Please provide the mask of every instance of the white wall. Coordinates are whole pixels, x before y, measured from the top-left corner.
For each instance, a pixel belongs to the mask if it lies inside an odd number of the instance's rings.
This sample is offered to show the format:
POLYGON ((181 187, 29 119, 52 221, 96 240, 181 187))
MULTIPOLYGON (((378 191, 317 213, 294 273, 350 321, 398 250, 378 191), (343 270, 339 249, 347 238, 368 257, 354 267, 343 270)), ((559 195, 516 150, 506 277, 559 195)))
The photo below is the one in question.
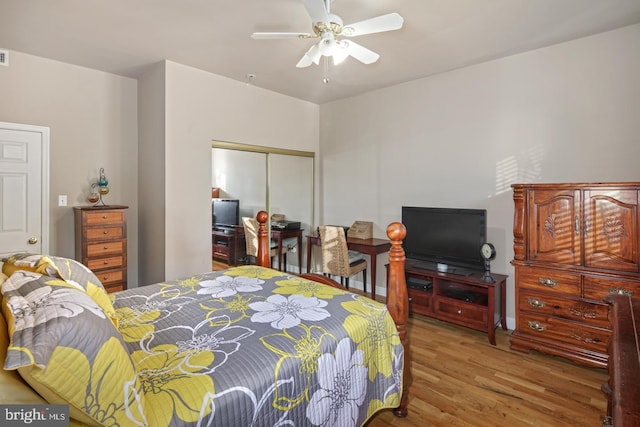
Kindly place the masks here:
POLYGON ((138 93, 139 135, 138 145, 139 213, 139 279, 141 284, 157 283, 165 279, 165 205, 166 201, 165 192, 165 164, 166 160, 165 145, 165 113, 166 109, 165 98, 165 63, 161 62, 148 67, 143 77, 139 79, 138 93))
POLYGON ((186 66, 166 61, 165 66, 165 106, 165 124, 166 138, 164 142, 165 161, 164 168, 164 213, 156 212, 151 215, 164 215, 164 241, 158 243, 164 246, 165 276, 166 280, 211 270, 211 264, 211 147, 212 140, 217 140, 317 152, 319 137, 319 106, 186 66))
MULTIPOLYGON (((507 308, 510 327, 514 326, 513 270, 510 264, 513 254, 513 213, 511 183, 523 182, 640 181, 640 24, 614 31, 437 75, 321 106, 321 222, 347 225, 358 219, 375 221, 375 235, 384 236, 387 223, 400 220, 401 205, 486 208, 488 212, 488 240, 496 245, 498 256, 492 267, 495 272, 509 274, 507 308)), ((385 284, 384 271, 378 271, 379 288, 385 284)))
POLYGON ((0 121, 50 127, 50 254, 73 258, 75 253, 74 236, 73 205, 89 205, 86 198, 90 191, 90 184, 96 180, 102 166, 109 181, 110 193, 103 198, 107 204, 128 205, 128 278, 131 286, 137 285, 137 237, 138 233, 137 208, 137 88, 136 80, 12 51, 8 67, 0 67, 0 121), (57 195, 68 195, 68 207, 57 207, 57 195))

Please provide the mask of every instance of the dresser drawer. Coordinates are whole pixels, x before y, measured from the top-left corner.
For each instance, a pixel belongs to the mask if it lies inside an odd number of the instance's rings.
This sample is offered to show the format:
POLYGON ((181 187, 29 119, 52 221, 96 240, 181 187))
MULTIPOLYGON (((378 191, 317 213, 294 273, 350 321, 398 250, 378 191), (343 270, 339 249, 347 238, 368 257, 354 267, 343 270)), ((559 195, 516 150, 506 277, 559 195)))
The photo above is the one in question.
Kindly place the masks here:
POLYGON ((526 267, 516 267, 516 280, 518 288, 525 289, 544 290, 544 291, 579 297, 581 295, 580 276, 578 273, 573 273, 561 272, 556 270, 526 267))
POLYGON ((611 335, 610 330, 590 326, 580 323, 574 322, 551 316, 537 315, 527 312, 519 312, 517 318, 517 326, 520 331, 527 334, 539 335, 545 338, 560 341, 567 344, 572 344, 583 348, 602 353, 606 353, 608 341, 611 335))
MULTIPOLYGON (((101 258, 95 259, 89 259, 87 262, 87 267, 93 271, 97 271, 106 269, 124 267, 125 265, 125 261, 123 256, 114 256, 112 257, 101 258)), ((95 274, 99 277, 97 273, 95 274)))
POLYGON ((86 241, 110 240, 114 240, 121 239, 124 237, 124 226, 117 226, 113 227, 104 227, 86 228, 86 241))
POLYGON ((95 273, 98 278, 105 287, 110 284, 124 281, 126 274, 126 270, 122 269, 116 269, 114 270, 110 270, 100 271, 95 273))
POLYGON ((104 285, 105 289, 108 293, 118 292, 126 289, 126 282, 119 282, 115 284, 112 284, 104 285))
POLYGON ((125 219, 125 211, 120 210, 118 211, 104 211, 86 212, 84 216, 84 220, 85 224, 89 226, 98 225, 102 225, 118 223, 124 223, 125 219))
POLYGON ((90 258, 96 257, 123 253, 126 244, 126 240, 117 240, 119 241, 108 242, 110 241, 105 242, 90 244, 87 245, 87 257, 90 258))
POLYGON ((566 319, 577 321, 594 326, 598 326, 604 328, 609 328, 610 323, 608 319, 608 307, 605 303, 597 304, 574 298, 567 298, 551 293, 544 293, 527 290, 520 290, 519 294, 518 309, 524 311, 529 311, 539 315, 560 317, 566 319))
POLYGON ((230 252, 228 246, 217 245, 213 245, 212 247, 213 253, 214 256, 223 257, 228 257, 230 252))
POLYGON ((584 297, 590 299, 597 301, 602 301, 605 296, 609 294, 622 294, 632 296, 640 296, 640 281, 626 280, 601 276, 585 276, 583 280, 583 287, 584 297))
POLYGON ((463 322, 465 326, 485 330, 487 329, 487 309, 478 305, 447 298, 435 298, 433 310, 440 317, 445 317, 456 323, 463 322))
POLYGON ((409 303, 409 311, 425 315, 430 315, 432 311, 431 302, 431 293, 424 292, 408 289, 409 303))

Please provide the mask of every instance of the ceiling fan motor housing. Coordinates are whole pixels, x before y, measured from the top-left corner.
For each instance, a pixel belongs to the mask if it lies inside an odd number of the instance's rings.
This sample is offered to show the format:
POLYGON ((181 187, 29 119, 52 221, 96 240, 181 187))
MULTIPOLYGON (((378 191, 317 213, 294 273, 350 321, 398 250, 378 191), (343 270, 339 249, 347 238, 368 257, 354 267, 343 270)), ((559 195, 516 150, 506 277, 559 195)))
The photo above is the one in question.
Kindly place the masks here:
POLYGON ((338 35, 342 32, 343 22, 341 18, 334 14, 329 14, 328 17, 329 17, 328 22, 318 22, 314 23, 313 30, 317 37, 321 37, 326 32, 331 32, 335 35, 338 35))

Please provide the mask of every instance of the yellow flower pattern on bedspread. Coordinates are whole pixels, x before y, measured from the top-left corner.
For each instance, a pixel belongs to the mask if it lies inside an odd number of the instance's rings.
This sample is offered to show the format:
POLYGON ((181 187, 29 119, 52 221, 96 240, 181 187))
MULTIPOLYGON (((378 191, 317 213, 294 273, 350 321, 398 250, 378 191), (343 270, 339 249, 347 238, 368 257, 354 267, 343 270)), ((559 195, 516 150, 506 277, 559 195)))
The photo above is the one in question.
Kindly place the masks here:
MULTIPOLYGON (((384 305, 358 295, 274 270, 255 266, 240 266, 220 272, 213 272, 128 290, 112 295, 117 323, 117 332, 99 305, 82 300, 82 306, 61 305, 47 325, 62 316, 100 321, 105 332, 90 339, 62 340, 67 345, 42 354, 36 362, 43 370, 32 375, 55 389, 65 386, 59 378, 74 377, 74 382, 85 386, 64 392, 76 400, 80 409, 99 425, 168 427, 173 426, 361 426, 378 410, 399 405, 404 352, 394 324, 384 305), (68 360, 74 360, 73 373, 65 366, 68 360)), ((51 285, 60 296, 69 285, 51 278, 23 288, 26 296, 42 299, 51 285)), ((67 322, 64 336, 73 336, 75 326, 67 322)))
POLYGON ((140 385, 132 402, 144 402, 140 418, 134 421, 153 426, 186 425, 253 426, 282 425, 361 426, 379 409, 398 406, 400 393, 403 351, 395 326, 385 306, 364 297, 277 271, 255 266, 243 266, 117 293, 114 303, 118 316, 119 328, 131 353, 140 385))

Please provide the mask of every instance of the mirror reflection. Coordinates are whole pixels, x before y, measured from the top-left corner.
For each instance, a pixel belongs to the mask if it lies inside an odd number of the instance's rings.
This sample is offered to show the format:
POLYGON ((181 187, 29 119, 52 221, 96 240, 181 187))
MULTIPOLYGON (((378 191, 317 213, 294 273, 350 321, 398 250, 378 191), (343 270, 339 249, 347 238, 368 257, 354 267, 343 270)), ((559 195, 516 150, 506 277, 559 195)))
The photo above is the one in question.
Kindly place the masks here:
MULTIPOLYGON (((300 266, 306 266, 305 235, 312 231, 314 226, 314 153, 291 150, 287 150, 218 141, 213 141, 212 146, 212 189, 216 188, 217 196, 224 199, 234 199, 239 201, 238 227, 242 227, 242 217, 255 217, 258 211, 265 210, 269 213, 271 220, 271 238, 280 238, 287 254, 286 265, 287 271, 300 272, 300 266)), ((234 232, 223 227, 215 227, 216 218, 212 216, 213 259, 233 265, 250 261, 240 247, 246 242, 235 241, 228 235, 216 236, 218 232, 230 234, 234 232), (216 246, 216 238, 228 241, 217 242, 221 245, 216 246), (223 246, 235 243, 237 247, 223 246)), ((273 260, 275 268, 284 269, 284 263, 277 257, 273 260)))

